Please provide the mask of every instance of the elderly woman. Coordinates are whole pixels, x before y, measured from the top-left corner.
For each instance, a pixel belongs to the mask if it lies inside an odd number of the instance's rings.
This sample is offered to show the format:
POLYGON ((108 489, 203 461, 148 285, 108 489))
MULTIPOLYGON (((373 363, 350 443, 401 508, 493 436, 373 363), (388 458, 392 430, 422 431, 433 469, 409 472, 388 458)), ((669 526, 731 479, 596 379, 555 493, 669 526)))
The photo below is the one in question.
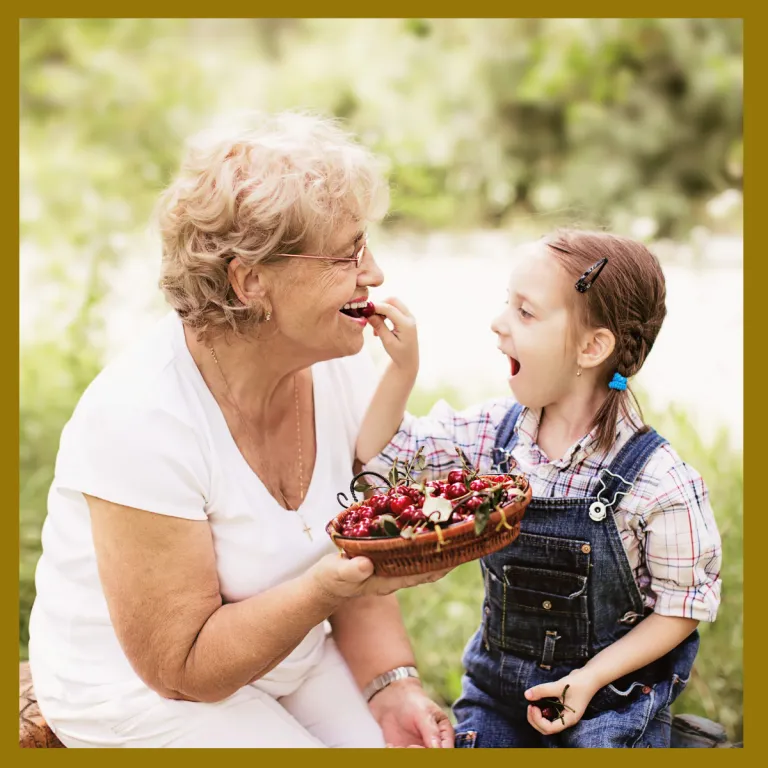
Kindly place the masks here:
POLYGON ((131 349, 105 368, 85 391, 62 435, 43 533, 29 643, 32 674, 42 713, 67 747, 314 747, 453 746, 453 730, 446 715, 422 691, 394 592, 444 575, 389 579, 374 576, 370 560, 340 558, 323 528, 337 506, 336 494, 350 485, 357 431, 376 382, 362 353, 365 320, 355 308, 384 277, 367 244, 366 223, 382 218, 388 197, 372 156, 328 120, 288 113, 227 134, 206 134, 190 148, 180 173, 158 206, 163 248, 161 287, 173 310, 131 349))

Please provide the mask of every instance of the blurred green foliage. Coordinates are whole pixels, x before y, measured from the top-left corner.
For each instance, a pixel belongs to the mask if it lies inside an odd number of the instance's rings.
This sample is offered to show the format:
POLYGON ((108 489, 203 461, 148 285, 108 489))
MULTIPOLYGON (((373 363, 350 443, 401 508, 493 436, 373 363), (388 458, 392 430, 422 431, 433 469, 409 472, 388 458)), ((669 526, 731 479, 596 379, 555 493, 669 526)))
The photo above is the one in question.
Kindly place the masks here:
MULTIPOLYGON (((47 308, 47 327, 22 349, 20 377, 20 658, 26 658, 28 615, 34 596, 34 570, 40 550, 39 536, 61 430, 83 390, 103 364, 102 331, 115 270, 127 253, 126 241, 144 230, 154 200, 178 164, 184 139, 220 111, 242 108, 317 110, 340 117, 388 162, 394 202, 386 225, 410 228, 510 226, 530 216, 627 230, 634 218, 652 219, 656 236, 684 237, 697 222, 716 228, 705 206, 715 195, 742 185, 742 22, 732 19, 22 19, 20 29, 20 213, 22 258, 38 257, 38 278, 57 289, 47 308), (76 307, 70 321, 60 321, 59 303, 76 307)), ((703 446, 684 414, 671 410, 651 420, 707 479, 724 540, 724 601, 717 623, 702 628, 703 648, 692 683, 677 706, 724 722, 733 738, 741 738, 741 543, 741 458, 722 445, 703 446)), ((401 600, 427 685, 438 700, 448 705, 459 691, 461 650, 478 623, 481 591, 476 564, 469 564, 438 583, 403 593, 401 600)), ((423 411, 437 393, 414 392, 413 411, 423 411)), ((462 405, 458 391, 445 391, 453 405, 462 405)), ((725 225, 740 228, 739 215, 725 225)))
MULTIPOLYGON (((722 723, 732 741, 741 741, 743 737, 743 670, 742 647, 743 618, 742 525, 743 471, 742 454, 729 448, 724 432, 710 444, 704 444, 683 409, 674 406, 663 412, 653 412, 640 392, 639 398, 646 421, 666 437, 683 459, 701 473, 707 485, 723 543, 722 603, 715 623, 700 623, 701 647, 689 685, 673 706, 673 712, 697 714, 722 723)), ((478 564, 470 563, 458 567, 441 581, 397 593, 427 690, 443 706, 449 706, 461 692, 461 657, 464 647, 480 623, 483 587, 478 564)), ((415 390, 409 402, 409 410, 418 415, 425 413, 437 399, 443 398, 457 409, 470 405, 453 389, 442 389, 437 391, 415 390)))
POLYGON ((391 225, 451 226, 502 225, 528 215, 551 216, 624 230, 635 217, 655 220, 657 237, 684 236, 694 223, 706 220, 705 202, 727 189, 742 189, 742 21, 738 19, 27 19, 21 21, 22 234, 50 245, 63 239, 72 247, 109 250, 109 237, 144 224, 152 201, 180 158, 182 139, 218 111, 237 108, 308 108, 339 116, 389 162, 393 191, 391 225))

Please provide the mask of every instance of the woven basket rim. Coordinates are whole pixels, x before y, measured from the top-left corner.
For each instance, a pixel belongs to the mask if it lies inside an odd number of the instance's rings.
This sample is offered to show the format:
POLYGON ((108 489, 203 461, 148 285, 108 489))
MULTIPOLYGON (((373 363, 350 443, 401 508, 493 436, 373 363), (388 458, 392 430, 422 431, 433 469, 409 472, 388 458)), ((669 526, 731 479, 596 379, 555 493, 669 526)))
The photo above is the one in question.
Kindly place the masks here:
MULTIPOLYGON (((434 530, 420 533, 413 537, 408 539, 396 536, 386 537, 349 537, 336 532, 335 523, 350 510, 357 508, 364 503, 365 499, 347 507, 329 521, 325 530, 334 541, 353 542, 363 549, 373 552, 377 551, 394 553, 400 550, 404 552, 415 547, 438 543, 440 539, 434 530)), ((468 520, 441 529, 443 542, 465 535, 474 531, 474 520, 468 520)), ((518 507, 524 508, 530 500, 532 492, 528 479, 524 478, 525 484, 524 495, 505 505, 501 508, 507 516, 518 507)), ((497 525, 502 519, 502 513, 495 509, 491 514, 483 533, 474 537, 480 541, 493 533, 493 526, 497 525)), ((491 475, 478 475, 480 479, 491 475)), ((512 524, 519 522, 515 520, 512 524)))

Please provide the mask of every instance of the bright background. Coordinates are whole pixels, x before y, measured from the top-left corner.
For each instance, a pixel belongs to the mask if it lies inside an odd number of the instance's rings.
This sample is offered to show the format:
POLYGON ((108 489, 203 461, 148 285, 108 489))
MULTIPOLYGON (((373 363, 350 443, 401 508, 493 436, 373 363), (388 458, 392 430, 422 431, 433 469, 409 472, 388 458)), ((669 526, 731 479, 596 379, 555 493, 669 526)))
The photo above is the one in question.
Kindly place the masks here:
MULTIPOLYGON (((60 431, 82 391, 98 370, 165 310, 157 285, 160 247, 147 225, 151 205, 178 165, 184 138, 228 110, 304 108, 338 116, 389 164, 393 203, 390 217, 372 232, 371 244, 388 280, 377 295, 398 294, 419 318, 422 369, 410 409, 421 414, 442 396, 458 407, 506 392, 506 369, 488 325, 503 301, 513 246, 561 224, 607 228, 649 242, 662 261, 668 283, 668 318, 637 385, 648 419, 707 480, 724 542, 723 603, 717 623, 702 628, 703 643, 692 681, 675 708, 720 720, 734 740, 742 737, 742 43, 739 19, 328 19, 148 20, 23 20, 21 24, 21 226, 20 658, 26 658, 27 625, 39 539, 60 431)), ((482 589, 476 564, 467 564, 443 580, 399 595, 429 692, 447 707, 460 692, 461 650, 478 623, 482 589)), ((383 363, 382 351, 371 342, 372 355, 383 363)))

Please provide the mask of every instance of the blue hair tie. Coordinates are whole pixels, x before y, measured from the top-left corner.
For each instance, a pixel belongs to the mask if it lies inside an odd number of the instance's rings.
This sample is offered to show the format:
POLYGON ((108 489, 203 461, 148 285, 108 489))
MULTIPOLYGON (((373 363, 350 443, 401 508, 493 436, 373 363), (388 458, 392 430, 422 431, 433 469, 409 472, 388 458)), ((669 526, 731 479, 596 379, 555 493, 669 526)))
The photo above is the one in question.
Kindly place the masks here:
POLYGON ((615 372, 612 379, 609 383, 609 388, 622 391, 627 389, 627 378, 623 376, 617 372, 615 372))

